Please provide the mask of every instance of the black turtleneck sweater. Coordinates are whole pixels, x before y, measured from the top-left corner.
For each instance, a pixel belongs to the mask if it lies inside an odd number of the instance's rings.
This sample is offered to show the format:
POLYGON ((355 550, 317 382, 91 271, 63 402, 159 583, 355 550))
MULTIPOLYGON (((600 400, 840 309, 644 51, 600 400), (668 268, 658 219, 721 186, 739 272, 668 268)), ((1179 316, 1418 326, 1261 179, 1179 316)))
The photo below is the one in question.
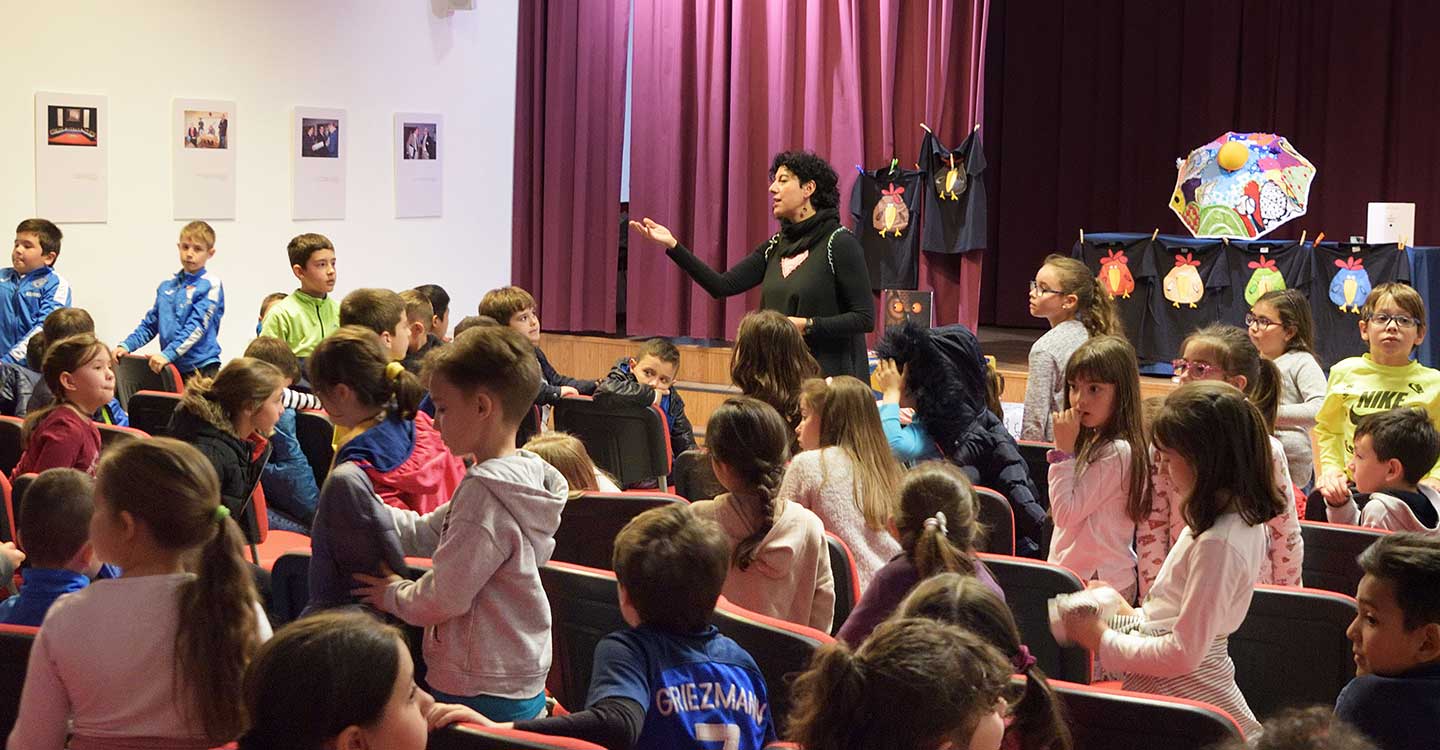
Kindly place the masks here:
POLYGON ((715 271, 680 243, 666 253, 714 298, 738 295, 758 285, 762 286, 760 308, 814 320, 812 333, 804 338, 825 376, 851 375, 868 383, 869 369, 864 336, 874 326, 874 303, 863 250, 856 236, 841 227, 836 209, 826 209, 803 221, 783 224, 781 230, 724 273, 715 271))

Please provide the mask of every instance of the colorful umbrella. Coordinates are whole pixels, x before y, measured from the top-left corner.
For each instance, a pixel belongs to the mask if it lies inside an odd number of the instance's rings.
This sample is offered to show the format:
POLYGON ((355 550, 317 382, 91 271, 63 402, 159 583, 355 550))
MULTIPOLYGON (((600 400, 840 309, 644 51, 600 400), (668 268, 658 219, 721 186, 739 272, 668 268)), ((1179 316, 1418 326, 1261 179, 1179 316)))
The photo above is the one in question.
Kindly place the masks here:
POLYGON ((1261 237, 1284 223, 1305 213, 1316 168, 1282 136, 1272 134, 1229 132, 1191 152, 1185 160, 1177 160, 1178 177, 1170 202, 1171 208, 1195 237, 1253 239, 1261 237))

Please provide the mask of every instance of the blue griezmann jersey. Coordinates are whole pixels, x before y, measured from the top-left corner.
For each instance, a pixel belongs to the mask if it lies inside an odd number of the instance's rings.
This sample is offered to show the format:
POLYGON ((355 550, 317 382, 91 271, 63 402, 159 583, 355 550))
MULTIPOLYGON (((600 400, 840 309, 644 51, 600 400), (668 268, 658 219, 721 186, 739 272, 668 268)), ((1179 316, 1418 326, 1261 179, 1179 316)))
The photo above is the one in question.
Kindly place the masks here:
POLYGON ((750 654, 712 626, 697 634, 677 634, 643 626, 610 634, 597 645, 587 707, 606 697, 636 700, 646 711, 636 750, 691 748, 698 750, 758 750, 776 738, 763 677, 750 654))

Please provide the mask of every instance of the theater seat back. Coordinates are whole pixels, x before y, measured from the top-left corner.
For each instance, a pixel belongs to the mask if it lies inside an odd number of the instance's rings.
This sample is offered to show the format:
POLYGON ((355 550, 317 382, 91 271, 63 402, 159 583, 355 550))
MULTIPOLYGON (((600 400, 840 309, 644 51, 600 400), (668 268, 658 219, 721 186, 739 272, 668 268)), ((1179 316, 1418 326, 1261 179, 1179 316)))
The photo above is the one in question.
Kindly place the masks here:
POLYGON ((1015 525, 1014 512, 1010 502, 1000 493, 984 486, 975 486, 975 491, 978 504, 978 519, 986 530, 985 539, 976 544, 981 551, 1003 555, 1015 555, 1015 525))
POLYGON ((23 453, 22 433, 24 420, 16 417, 0 416, 0 472, 8 476, 12 473, 23 453))
POLYGON ((828 530, 825 534, 832 572, 835 595, 834 612, 831 630, 832 635, 836 634, 860 599, 861 593, 859 572, 852 552, 843 540, 828 530))
POLYGON ((178 393, 183 392, 183 381, 177 367, 173 364, 167 363, 158 374, 150 369, 148 355, 127 354, 119 359, 114 369, 115 381, 114 393, 122 408, 129 412, 129 401, 134 394, 142 390, 178 393))
POLYGON ((1383 530, 1325 522, 1301 521, 1301 527, 1304 549, 1302 580, 1305 587, 1325 590, 1352 596, 1356 594, 1363 573, 1357 561, 1358 555, 1388 532, 1383 530))
POLYGON ((1084 584, 1074 572, 1064 567, 1033 559, 981 553, 980 557, 1002 589, 1019 628, 1024 642, 1036 658, 1038 664, 1050 677, 1080 683, 1089 683, 1091 679, 1091 656, 1087 650, 1075 646, 1061 647, 1051 634, 1048 618, 1048 600, 1059 594, 1074 593, 1084 589, 1084 584))
POLYGON ((0 735, 8 736, 17 719, 20 698, 26 675, 30 652, 39 628, 0 624, 0 735))
POLYGON ((1205 750, 1218 743, 1241 737, 1241 731, 1233 719, 1221 709, 1204 703, 1073 683, 1052 679, 1050 683, 1064 705, 1076 750, 1205 750))
POLYGON ((595 464, 616 478, 621 487, 630 487, 654 480, 663 489, 671 468, 671 450, 666 419, 657 406, 602 407, 587 396, 574 396, 562 399, 554 405, 554 425, 556 430, 569 432, 581 440, 595 464))
POLYGON ((648 510, 686 502, 678 496, 662 493, 623 492, 619 493, 585 493, 569 499, 562 511, 561 523, 554 536, 556 544, 551 560, 606 570, 611 569, 614 539, 621 529, 634 517, 648 510))
POLYGON ((604 750, 600 746, 572 738, 551 736, 509 729, 492 729, 473 724, 457 724, 430 734, 426 746, 427 750, 604 750))
POLYGON ((167 436, 169 424, 176 407, 180 403, 181 395, 177 393, 151 390, 142 390, 134 393, 125 406, 131 426, 153 436, 167 436))
POLYGON ((1305 588, 1262 585, 1257 587, 1245 620, 1229 640, 1229 652, 1235 664, 1236 681, 1256 716, 1267 717, 1288 706, 1333 705, 1340 691, 1355 675, 1351 644, 1345 633, 1357 612, 1355 599, 1342 594, 1305 588))
POLYGON ((618 586, 614 575, 611 571, 552 561, 540 569, 540 576, 551 608, 553 660, 547 686, 551 694, 563 705, 573 710, 583 706, 591 678, 594 654, 599 641, 610 633, 628 628, 619 607, 618 586))
POLYGON ((717 607, 714 622, 721 632, 735 641, 753 657, 765 680, 772 717, 781 736, 790 710, 789 684, 793 676, 807 669, 815 650, 835 641, 830 635, 815 629, 765 616, 732 604, 722 596, 717 607))

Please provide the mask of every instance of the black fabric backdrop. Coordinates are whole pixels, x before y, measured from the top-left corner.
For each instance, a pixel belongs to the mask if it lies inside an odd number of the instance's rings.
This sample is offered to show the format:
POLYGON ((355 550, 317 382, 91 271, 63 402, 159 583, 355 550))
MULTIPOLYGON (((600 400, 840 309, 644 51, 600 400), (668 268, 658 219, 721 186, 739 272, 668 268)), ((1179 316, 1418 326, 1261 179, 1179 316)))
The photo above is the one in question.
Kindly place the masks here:
POLYGON ((1435 124, 1440 113, 1440 70, 1434 58, 1440 3, 1417 0, 1161 0, 991 0, 986 69, 985 137, 991 217, 980 316, 983 324, 1044 327, 1026 310, 1026 285, 1046 253, 1067 251, 1077 240, 1077 230, 1185 233, 1183 226, 1168 207, 1177 159, 1227 130, 1279 132, 1318 167, 1307 214, 1268 235, 1265 239, 1297 239, 1303 229, 1336 240, 1365 234, 1366 204, 1371 201, 1415 201, 1419 241, 1433 240, 1440 231, 1440 148, 1435 124))

